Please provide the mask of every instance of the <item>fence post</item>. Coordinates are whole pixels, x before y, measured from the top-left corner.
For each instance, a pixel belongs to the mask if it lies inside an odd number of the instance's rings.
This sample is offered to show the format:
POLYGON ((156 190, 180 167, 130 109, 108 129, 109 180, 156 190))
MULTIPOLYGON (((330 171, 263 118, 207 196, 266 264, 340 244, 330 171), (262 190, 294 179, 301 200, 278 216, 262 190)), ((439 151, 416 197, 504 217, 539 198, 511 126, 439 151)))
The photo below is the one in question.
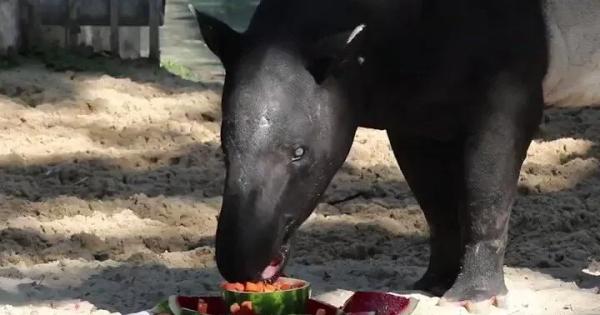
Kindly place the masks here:
POLYGON ((160 4, 162 0, 148 0, 149 2, 149 52, 149 59, 155 62, 160 63, 160 37, 159 30, 161 6, 160 4))
POLYGON ((119 5, 119 0, 110 0, 110 41, 111 49, 113 56, 120 57, 120 37, 119 18, 120 14, 119 5))
POLYGON ((68 0, 68 15, 67 24, 65 28, 65 41, 66 45, 69 49, 73 49, 77 47, 78 43, 79 27, 77 20, 78 19, 79 1, 77 0, 68 0))
POLYGON ((39 0, 29 0, 28 2, 27 21, 28 19, 27 32, 27 49, 32 51, 40 47, 41 43, 41 26, 40 5, 39 0))
POLYGON ((5 0, 0 2, 0 56, 8 55, 12 55, 17 52, 20 41, 21 41, 20 28, 19 0, 5 0))

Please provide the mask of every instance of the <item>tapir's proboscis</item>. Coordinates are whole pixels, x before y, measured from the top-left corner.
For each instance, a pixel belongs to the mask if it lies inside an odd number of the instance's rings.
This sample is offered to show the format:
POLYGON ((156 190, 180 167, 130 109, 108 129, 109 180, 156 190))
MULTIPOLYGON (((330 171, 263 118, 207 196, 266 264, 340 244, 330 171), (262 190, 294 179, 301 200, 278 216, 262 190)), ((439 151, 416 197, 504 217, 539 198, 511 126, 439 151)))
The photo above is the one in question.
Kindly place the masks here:
POLYGON ((541 0, 262 0, 246 31, 239 34, 220 21, 200 12, 196 14, 205 43, 221 59, 226 71, 222 102, 223 117, 221 135, 226 165, 226 181, 216 237, 216 259, 219 271, 227 281, 252 281, 276 277, 282 270, 289 256, 289 238, 309 216, 349 152, 357 128, 361 126, 386 130, 399 166, 424 213, 430 228, 430 259, 428 269, 413 288, 443 296, 441 303, 466 305, 471 310, 496 304, 501 306, 507 293, 503 272, 509 216, 516 193, 519 171, 542 116, 543 104, 542 82, 547 70, 548 54, 545 24, 541 0))

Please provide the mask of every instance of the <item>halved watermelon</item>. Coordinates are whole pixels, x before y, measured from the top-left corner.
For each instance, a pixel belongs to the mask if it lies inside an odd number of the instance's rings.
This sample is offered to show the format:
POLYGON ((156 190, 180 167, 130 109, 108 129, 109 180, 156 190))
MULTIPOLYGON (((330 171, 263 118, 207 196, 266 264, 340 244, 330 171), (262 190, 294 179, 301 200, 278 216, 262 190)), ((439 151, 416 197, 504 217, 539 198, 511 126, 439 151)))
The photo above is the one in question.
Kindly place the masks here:
POLYGON ((306 310, 310 295, 310 284, 304 281, 290 278, 279 278, 279 281, 285 282, 290 284, 293 289, 270 292, 244 292, 225 290, 223 292, 223 298, 227 307, 237 304, 241 306, 243 302, 249 301, 252 302, 252 310, 255 315, 277 315, 300 314, 306 314, 306 310), (302 286, 297 286, 297 282, 303 282, 302 286))
POLYGON ((207 297, 170 296, 169 298, 163 301, 153 308, 152 312, 155 314, 191 315, 214 314, 227 314, 228 311, 222 298, 217 296, 207 297))
MULTIPOLYGON (((390 293, 368 292, 357 292, 347 301, 342 309, 336 308, 335 306, 315 300, 309 299, 297 309, 300 311, 293 310, 289 312, 285 309, 279 313, 276 312, 272 313, 270 309, 265 309, 258 313, 254 305, 252 306, 254 314, 300 314, 321 315, 407 315, 413 312, 418 302, 416 299, 404 297, 390 293)), ((229 314, 231 305, 237 303, 241 305, 245 303, 234 302, 230 304, 225 302, 223 298, 218 296, 197 297, 177 296, 170 296, 168 299, 164 300, 151 310, 150 314, 194 315, 222 315, 229 314)), ((259 294, 269 294, 289 292, 294 290, 269 293, 250 293, 254 295, 259 294)), ((268 303, 277 305, 277 298, 273 297, 268 303)), ((307 286, 304 290, 308 290, 307 286)))
POLYGON ((367 314, 374 312, 378 315, 408 315, 412 313, 416 307, 418 300, 412 298, 408 298, 393 294, 380 292, 363 292, 355 292, 348 301, 344 304, 343 311, 346 313, 363 313, 367 314))

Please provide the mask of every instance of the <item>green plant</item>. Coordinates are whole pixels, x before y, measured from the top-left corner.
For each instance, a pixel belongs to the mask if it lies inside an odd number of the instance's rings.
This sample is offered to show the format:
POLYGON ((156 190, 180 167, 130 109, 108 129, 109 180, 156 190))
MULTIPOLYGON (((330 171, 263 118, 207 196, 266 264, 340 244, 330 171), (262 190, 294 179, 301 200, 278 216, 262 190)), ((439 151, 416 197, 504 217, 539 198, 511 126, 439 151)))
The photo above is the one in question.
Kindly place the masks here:
POLYGON ((195 76, 192 70, 185 66, 171 60, 162 60, 160 66, 169 72, 175 75, 187 80, 191 80, 195 79, 195 76))

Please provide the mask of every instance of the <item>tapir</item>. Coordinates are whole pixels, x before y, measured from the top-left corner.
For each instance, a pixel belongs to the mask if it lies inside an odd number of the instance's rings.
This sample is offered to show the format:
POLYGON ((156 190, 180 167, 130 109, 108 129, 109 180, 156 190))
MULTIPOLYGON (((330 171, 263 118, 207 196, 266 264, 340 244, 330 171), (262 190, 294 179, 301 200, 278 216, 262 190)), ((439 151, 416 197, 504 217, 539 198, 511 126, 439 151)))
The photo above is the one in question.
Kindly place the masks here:
POLYGON ((289 239, 309 216, 348 154, 358 127, 376 128, 386 131, 398 163, 427 220, 430 232, 430 258, 427 270, 413 288, 442 296, 440 303, 465 305, 470 310, 502 304, 507 293, 503 271, 510 211, 517 192, 518 176, 529 145, 540 124, 544 105, 542 83, 548 67, 548 45, 542 0, 263 0, 258 6, 247 29, 240 34, 215 17, 195 12, 205 43, 220 59, 226 71, 223 89, 221 139, 225 157, 226 175, 223 199, 216 235, 216 260, 219 271, 228 282, 253 281, 277 277, 289 257, 289 239))

